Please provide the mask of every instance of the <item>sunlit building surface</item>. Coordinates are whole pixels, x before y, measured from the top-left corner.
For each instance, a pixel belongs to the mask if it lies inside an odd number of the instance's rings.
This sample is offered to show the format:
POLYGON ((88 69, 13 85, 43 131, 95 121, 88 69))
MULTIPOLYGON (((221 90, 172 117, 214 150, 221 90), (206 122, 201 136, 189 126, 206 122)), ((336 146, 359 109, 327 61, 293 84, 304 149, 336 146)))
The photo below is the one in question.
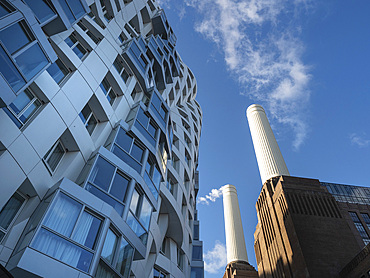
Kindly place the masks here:
POLYGON ((0 0, 0 186, 0 264, 7 269, 0 270, 16 277, 103 277, 177 277, 203 278, 202 242, 199 237, 199 225, 195 201, 199 186, 197 167, 202 115, 201 109, 195 98, 197 90, 196 81, 191 71, 182 61, 175 47, 176 37, 163 12, 153 0, 0 0))

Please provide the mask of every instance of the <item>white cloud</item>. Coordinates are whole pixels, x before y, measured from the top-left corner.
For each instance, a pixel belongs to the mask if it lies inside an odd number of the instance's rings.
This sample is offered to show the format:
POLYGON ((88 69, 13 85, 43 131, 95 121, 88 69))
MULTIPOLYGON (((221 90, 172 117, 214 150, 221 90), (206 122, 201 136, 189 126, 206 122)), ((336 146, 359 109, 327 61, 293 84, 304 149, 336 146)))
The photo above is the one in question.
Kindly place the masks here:
POLYGON ((214 202, 219 198, 222 196, 222 191, 224 187, 225 186, 222 186, 218 189, 211 189, 210 193, 203 197, 198 197, 197 199, 197 203, 200 204, 204 204, 209 205, 209 201, 214 202))
POLYGON ((226 246, 219 241, 216 241, 215 244, 214 248, 211 250, 206 252, 203 257, 204 257, 204 261, 205 265, 204 267, 205 271, 206 271, 210 273, 218 273, 221 269, 226 267, 227 260, 226 251, 226 246))
POLYGON ((353 145, 356 145, 360 147, 366 147, 370 144, 370 140, 369 139, 365 139, 364 136, 359 135, 355 133, 353 133, 349 135, 352 146, 353 145))
POLYGON ((297 0, 293 1, 281 0, 185 0, 187 5, 196 9, 202 16, 202 20, 195 25, 195 30, 211 41, 218 45, 224 55, 225 62, 231 74, 235 76, 245 90, 241 93, 248 96, 253 100, 260 102, 278 123, 288 125, 294 130, 295 136, 293 146, 297 149, 303 143, 307 133, 307 126, 305 118, 306 111, 302 108, 307 106, 310 98, 309 83, 311 78, 310 69, 302 60, 304 46, 299 37, 302 28, 294 20, 300 17, 296 14, 307 9, 309 1, 297 0))

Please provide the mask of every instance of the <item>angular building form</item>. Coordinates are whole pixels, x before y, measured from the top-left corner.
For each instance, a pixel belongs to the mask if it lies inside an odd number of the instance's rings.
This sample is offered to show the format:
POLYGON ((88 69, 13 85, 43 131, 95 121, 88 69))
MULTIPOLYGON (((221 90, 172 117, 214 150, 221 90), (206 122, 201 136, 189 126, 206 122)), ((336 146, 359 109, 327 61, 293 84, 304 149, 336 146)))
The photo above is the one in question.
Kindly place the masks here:
MULTIPOLYGON (((256 205, 258 222, 255 233, 255 252, 259 277, 365 277, 370 277, 370 188, 326 183, 322 183, 316 179, 293 177, 280 173, 269 178, 264 183, 256 205)), ((274 135, 261 137, 252 136, 253 142, 256 152, 261 149, 266 150, 268 145, 277 145, 274 135)), ((260 129, 266 128, 266 131, 258 131, 263 134, 272 132, 268 123, 261 125, 260 129)), ((280 165, 282 160, 275 162, 273 152, 268 152, 272 157, 263 159, 280 165)), ((258 160, 262 180, 264 168, 258 160)), ((253 124, 248 116, 252 134, 253 124)))
POLYGON ((182 61, 176 49, 176 37, 166 18, 164 11, 152 0, 0 0, 0 187, 0 274, 17 277, 97 277, 179 277, 203 278, 202 243, 199 239, 199 225, 195 201, 199 186, 198 170, 198 150, 203 112, 195 99, 197 88, 196 81, 191 71, 182 61))

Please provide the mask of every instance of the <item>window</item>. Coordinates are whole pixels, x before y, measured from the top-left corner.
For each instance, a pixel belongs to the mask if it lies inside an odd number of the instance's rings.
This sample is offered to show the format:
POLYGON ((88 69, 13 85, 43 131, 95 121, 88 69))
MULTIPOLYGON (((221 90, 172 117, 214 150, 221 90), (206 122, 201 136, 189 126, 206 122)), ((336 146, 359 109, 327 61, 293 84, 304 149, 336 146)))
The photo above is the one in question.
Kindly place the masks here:
POLYGON ((56 13, 54 9, 49 2, 50 1, 40 0, 25 0, 26 3, 31 9, 37 18, 40 23, 44 23, 52 18, 56 17, 56 13))
POLYGON ((70 71, 64 63, 58 58, 58 59, 47 68, 47 71, 55 81, 56 83, 60 84, 70 72, 70 71))
POLYGON ((172 195, 175 195, 175 187, 177 183, 171 178, 169 176, 167 179, 167 184, 166 186, 169 191, 170 191, 172 195))
POLYGON ((369 230, 370 230, 370 218, 368 214, 366 213, 361 213, 361 215, 369 230))
POLYGON ((370 238, 365 229, 363 225, 357 215, 356 212, 349 212, 350 215, 354 223, 356 228, 360 234, 365 244, 366 245, 370 243, 370 238))
POLYGON ((165 272, 156 268, 154 268, 153 271, 153 278, 165 278, 167 277, 165 272))
POLYGON ((193 230, 194 228, 194 232, 193 234, 194 240, 199 240, 199 225, 198 223, 194 223, 193 230))
POLYGON ((167 109, 158 95, 154 92, 152 94, 151 105, 156 115, 163 125, 165 126, 166 122, 166 119, 168 111, 167 109))
POLYGON ((191 273, 190 278, 203 278, 204 276, 204 269, 200 267, 191 267, 191 273))
POLYGON ((140 107, 138 111, 137 118, 137 122, 140 124, 136 126, 149 141, 155 148, 156 142, 156 136, 158 128, 157 127, 155 123, 150 117, 145 114, 144 110, 140 107))
POLYGON ((63 193, 59 193, 55 199, 44 219, 42 226, 31 245, 31 247, 43 253, 67 264, 88 273, 95 251, 94 251, 102 221, 99 217, 90 212, 86 207, 63 193))
POLYGON ((126 278, 129 277, 134 252, 134 248, 121 236, 110 228, 107 233, 104 244, 101 254, 101 258, 99 263, 95 277, 122 277, 126 278))
POLYGON ((96 162, 94 167, 91 172, 86 186, 86 190, 90 192, 94 195, 110 205, 116 210, 118 214, 122 216, 125 204, 126 194, 127 189, 130 182, 130 179, 123 174, 115 167, 103 158, 99 156, 96 162))
POLYGON ((32 92, 29 88, 20 93, 15 100, 7 107, 3 109, 7 114, 17 126, 19 128, 25 125, 25 124, 36 112, 41 106, 41 102, 32 92))
POLYGON ((182 270, 183 270, 184 260, 184 254, 182 250, 178 247, 177 248, 177 266, 182 270))
POLYGON ((125 42, 128 38, 127 37, 122 31, 118 38, 121 43, 121 44, 125 42))
POLYGON ((80 22, 77 23, 78 26, 93 40, 95 44, 98 44, 100 41, 100 39, 95 36, 85 25, 84 23, 80 21, 80 22))
POLYGON ((86 13, 80 1, 78 0, 61 0, 59 2, 68 19, 71 24, 81 17, 86 13))
POLYGON ((8 2, 4 0, 0 0, 0 18, 7 15, 12 12, 16 11, 15 10, 8 2))
POLYGON ((193 246, 192 255, 192 260, 200 260, 201 262, 202 258, 202 246, 193 246))
POLYGON ((160 253, 165 254, 166 254, 166 247, 167 243, 166 245, 167 239, 165 236, 164 238, 161 245, 160 249, 160 253))
POLYGON ((118 58, 120 57, 117 57, 114 62, 113 64, 115 68, 120 75, 125 84, 126 84, 130 76, 124 68, 121 59, 118 58))
POLYGON ((0 71, 14 91, 18 91, 20 89, 49 63, 46 57, 33 34, 24 20, 23 20, 0 31, 0 40, 2 44, 0 44, 0 71))
POLYGON ((158 193, 160 184, 162 180, 162 176, 160 171, 159 170, 155 159, 154 156, 150 155, 147 161, 145 170, 144 179, 146 183, 150 189, 156 199, 158 198, 158 193))
POLYGON ((67 44, 80 59, 83 60, 87 54, 88 52, 86 48, 78 41, 75 35, 75 34, 72 33, 65 41, 67 44))
POLYGON ((90 135, 92 134, 97 124, 97 120, 92 111, 88 103, 85 106, 79 114, 79 115, 87 130, 90 135))
POLYGON ((131 199, 130 208, 127 220, 127 223, 144 244, 148 243, 147 242, 148 234, 147 232, 149 228, 150 221, 152 210, 152 206, 148 200, 146 196, 139 188, 135 188, 131 199))
POLYGON ((4 237, 9 230, 9 228, 15 219, 23 205, 25 201, 25 198, 21 195, 19 193, 15 192, 13 195, 7 202, 0 212, 0 243, 4 237))
POLYGON ((62 159, 66 153, 66 149, 65 148, 60 140, 58 140, 45 155, 43 159, 43 160, 51 174, 54 173, 57 167, 60 163, 62 159))
POLYGON ((115 99, 117 96, 108 80, 106 75, 103 80, 101 84, 100 83, 100 87, 111 105, 114 103, 115 99))
POLYGON ((133 137, 127 133, 124 129, 120 128, 113 146, 112 151, 116 155, 139 173, 141 172, 142 162, 143 157, 145 148, 144 148, 139 140, 133 137))
POLYGON ((107 22, 111 22, 110 21, 113 17, 109 14, 104 0, 100 0, 101 8, 102 6, 102 11, 104 18, 107 22))

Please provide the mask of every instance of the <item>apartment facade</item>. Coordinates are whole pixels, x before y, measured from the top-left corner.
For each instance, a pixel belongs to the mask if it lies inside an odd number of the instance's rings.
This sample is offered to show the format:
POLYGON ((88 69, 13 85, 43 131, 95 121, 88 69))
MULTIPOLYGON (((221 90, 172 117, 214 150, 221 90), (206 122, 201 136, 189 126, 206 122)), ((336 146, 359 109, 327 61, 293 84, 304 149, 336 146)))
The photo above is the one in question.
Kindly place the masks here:
POLYGON ((199 188, 198 151, 202 120, 202 111, 196 100, 197 86, 193 73, 182 61, 176 49, 176 38, 163 10, 153 0, 0 0, 0 149, 0 263, 15 277, 203 277, 202 243, 199 237, 199 225, 195 200, 199 188))

